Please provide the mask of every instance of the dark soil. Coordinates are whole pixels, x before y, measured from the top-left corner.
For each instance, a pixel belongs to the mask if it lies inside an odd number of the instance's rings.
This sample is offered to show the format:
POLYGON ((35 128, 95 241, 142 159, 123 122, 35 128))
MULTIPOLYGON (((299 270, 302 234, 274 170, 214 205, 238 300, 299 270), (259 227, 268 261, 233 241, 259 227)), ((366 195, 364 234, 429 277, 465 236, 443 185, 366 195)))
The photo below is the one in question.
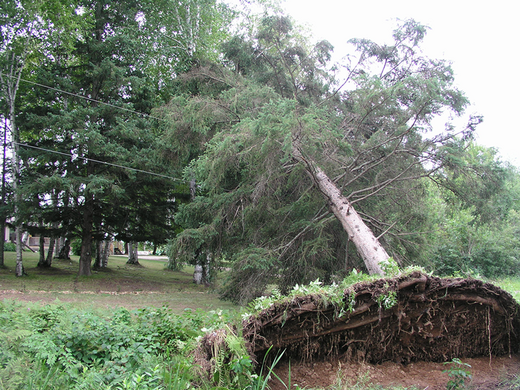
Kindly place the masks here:
POLYGON ((244 325, 244 334, 252 354, 262 362, 267 351, 273 356, 284 351, 284 356, 295 361, 308 362, 323 360, 340 359, 345 362, 361 362, 378 364, 389 361, 404 364, 420 361, 444 362, 456 358, 511 355, 520 351, 520 306, 510 294, 491 284, 472 279, 442 279, 417 273, 394 279, 383 279, 370 283, 359 283, 343 293, 343 307, 354 299, 355 303, 352 311, 342 311, 338 305, 324 304, 322 297, 311 295, 276 304, 248 320, 244 325), (397 302, 391 307, 385 309, 378 301, 379 296, 388 296, 394 291, 397 302))

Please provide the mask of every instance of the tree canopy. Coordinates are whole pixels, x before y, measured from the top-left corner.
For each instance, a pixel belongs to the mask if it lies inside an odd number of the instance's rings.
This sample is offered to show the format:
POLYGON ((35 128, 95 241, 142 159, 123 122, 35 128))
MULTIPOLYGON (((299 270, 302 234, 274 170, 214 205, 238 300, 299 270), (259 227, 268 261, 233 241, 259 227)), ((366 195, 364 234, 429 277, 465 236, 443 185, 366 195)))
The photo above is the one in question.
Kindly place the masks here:
POLYGON ((220 125, 202 154, 186 170, 195 172, 202 194, 181 209, 176 220, 187 229, 173 243, 175 257, 170 263, 188 260, 203 249, 232 262, 233 271, 224 295, 242 302, 264 291, 267 284, 275 283, 283 288, 320 278, 330 282, 353 267, 360 267, 361 258, 370 272, 382 272, 367 260, 356 240, 358 227, 365 223, 383 245, 377 264, 389 257, 385 251, 401 264, 415 262, 426 249, 426 243, 421 233, 430 223, 423 202, 429 178, 437 177, 461 154, 480 118, 470 118, 466 128, 432 133, 432 119, 448 111, 460 116, 469 101, 454 85, 453 71, 446 61, 433 60, 422 56, 420 45, 428 29, 413 20, 402 22, 394 32, 392 45, 379 45, 371 41, 358 39, 351 40, 357 54, 354 60, 344 65, 346 72, 336 76, 330 63, 332 47, 327 41, 311 45, 293 28, 289 17, 274 16, 261 19, 255 36, 235 36, 223 46, 225 65, 218 76, 194 71, 191 77, 206 80, 220 80, 225 90, 219 95, 199 95, 184 104, 186 111, 195 102, 213 108, 198 113, 200 118, 220 125), (350 226, 342 220, 357 212, 360 218, 350 226), (335 200, 327 185, 331 185, 339 198, 335 200), (349 244, 353 240, 357 251, 349 244))

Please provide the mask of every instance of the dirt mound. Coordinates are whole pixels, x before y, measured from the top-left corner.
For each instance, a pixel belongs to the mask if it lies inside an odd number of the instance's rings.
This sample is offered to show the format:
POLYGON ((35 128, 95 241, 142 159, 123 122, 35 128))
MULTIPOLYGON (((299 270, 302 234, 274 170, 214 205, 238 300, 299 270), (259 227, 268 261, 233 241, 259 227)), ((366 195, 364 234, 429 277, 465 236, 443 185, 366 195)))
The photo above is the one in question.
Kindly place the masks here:
POLYGON ((359 283, 346 290, 340 303, 332 303, 317 295, 309 295, 278 303, 243 322, 244 334, 250 353, 258 362, 262 362, 268 350, 267 362, 283 351, 286 359, 302 362, 333 360, 377 364, 387 361, 405 364, 418 361, 444 362, 453 359, 518 353, 520 348, 520 306, 510 294, 491 284, 472 279, 442 279, 417 272, 393 279, 382 279, 369 283, 359 283))

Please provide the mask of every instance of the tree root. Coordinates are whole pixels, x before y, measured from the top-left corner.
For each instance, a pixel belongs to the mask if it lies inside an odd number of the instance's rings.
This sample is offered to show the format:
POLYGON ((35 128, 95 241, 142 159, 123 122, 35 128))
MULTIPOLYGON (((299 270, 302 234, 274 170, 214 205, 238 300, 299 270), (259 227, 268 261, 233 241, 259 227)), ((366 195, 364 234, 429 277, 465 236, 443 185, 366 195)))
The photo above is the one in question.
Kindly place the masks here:
POLYGON ((243 323, 245 338, 251 355, 261 362, 270 347, 272 358, 283 351, 285 357, 300 361, 338 358, 378 363, 385 361, 398 361, 403 363, 420 360, 433 361, 445 361, 454 358, 500 355, 518 352, 520 347, 520 305, 506 292, 493 285, 472 279, 440 279, 417 272, 395 279, 383 279, 368 283, 359 283, 344 293, 343 307, 323 303, 327 301, 314 295, 295 298, 290 302, 279 302, 243 323), (397 298, 396 304, 388 309, 383 307, 376 297, 394 292, 397 298), (342 314, 352 299, 356 302, 352 311, 342 314))

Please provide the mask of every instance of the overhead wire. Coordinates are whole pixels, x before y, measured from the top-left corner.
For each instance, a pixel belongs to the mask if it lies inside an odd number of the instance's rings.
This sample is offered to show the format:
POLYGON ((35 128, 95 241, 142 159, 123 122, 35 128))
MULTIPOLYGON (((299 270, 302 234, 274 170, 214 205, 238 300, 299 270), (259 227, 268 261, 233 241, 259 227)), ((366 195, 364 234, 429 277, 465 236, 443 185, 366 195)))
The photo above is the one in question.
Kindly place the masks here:
POLYGON ((47 152, 66 156, 71 158, 71 159, 75 157, 80 160, 93 162, 97 163, 116 167, 130 170, 143 173, 149 174, 155 176, 161 177, 176 181, 185 181, 184 179, 180 179, 173 177, 144 170, 126 166, 118 164, 111 163, 104 161, 90 158, 86 157, 76 156, 73 154, 62 152, 44 148, 26 144, 14 142, 16 144, 20 146, 30 148, 47 152))
MULTIPOLYGON (((176 181, 185 181, 185 180, 169 176, 122 165, 86 157, 76 156, 72 154, 53 150, 22 143, 12 142, 20 146, 66 156, 71 158, 75 157, 81 160, 94 162, 100 164, 108 165, 147 174, 164 178, 176 181)), ((145 113, 140 112, 123 107, 118 106, 82 95, 66 91, 39 83, 20 78, 19 80, 33 85, 56 91, 65 94, 83 99, 100 104, 135 114, 146 116, 152 119, 163 121, 166 119, 161 118, 145 113)), ((15 76, 13 76, 0 72, 0 75, 12 78, 15 76)))
MULTIPOLYGON (((127 108, 108 103, 82 95, 70 92, 54 87, 53 87, 32 81, 21 78, 19 78, 20 81, 37 86, 52 90, 75 97, 76 97, 107 106, 132 113, 148 117, 152 119, 160 120, 161 121, 165 121, 165 119, 161 118, 145 113, 137 111, 127 108)), ((11 78, 15 78, 15 76, 8 75, 0 71, 0 75, 11 78)))

